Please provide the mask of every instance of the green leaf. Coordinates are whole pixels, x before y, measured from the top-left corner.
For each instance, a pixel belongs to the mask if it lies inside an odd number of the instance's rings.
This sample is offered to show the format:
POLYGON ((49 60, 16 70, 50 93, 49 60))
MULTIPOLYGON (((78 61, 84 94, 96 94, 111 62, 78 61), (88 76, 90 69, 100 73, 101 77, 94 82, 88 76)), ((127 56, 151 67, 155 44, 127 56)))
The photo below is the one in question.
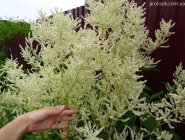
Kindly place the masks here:
POLYGON ((154 100, 156 101, 152 101, 157 104, 157 103, 161 103, 161 100, 154 100))
POLYGON ((128 121, 127 120, 126 125, 133 129, 134 128, 135 128, 135 132, 138 133, 140 132, 140 130, 136 124, 132 121, 128 121))
POLYGON ((174 130, 170 129, 170 133, 173 134, 172 140, 181 140, 181 139, 178 135, 174 130))
POLYGON ((145 85, 144 90, 150 91, 154 92, 153 91, 152 89, 145 85))
POLYGON ((75 140, 77 139, 73 137, 69 137, 68 140, 75 140))
POLYGON ((146 98, 146 102, 148 103, 150 99, 150 95, 147 94, 149 93, 143 92, 140 94, 140 98, 146 98))
POLYGON ((118 121, 116 125, 116 130, 119 132, 117 133, 121 133, 124 129, 126 125, 126 122, 118 121))
POLYGON ((138 127, 133 121, 129 120, 130 121, 122 122, 123 121, 118 121, 116 125, 116 131, 117 129, 118 133, 121 133, 124 129, 126 126, 127 126, 133 129, 134 128, 135 128, 135 132, 138 133, 140 130, 138 127))
POLYGON ((98 138, 105 138, 109 135, 106 133, 102 133, 98 135, 98 138))
POLYGON ((143 67, 141 68, 140 69, 140 70, 145 71, 150 71, 154 68, 152 67, 143 67))
POLYGON ((26 140, 33 140, 37 139, 36 136, 31 133, 29 134, 23 135, 25 136, 21 139, 26 140))
POLYGON ((126 113, 125 113, 123 117, 125 119, 129 118, 129 120, 133 120, 131 119, 135 118, 135 114, 132 114, 134 113, 130 111, 126 113))
POLYGON ((149 136, 148 140, 156 140, 154 136, 149 136))
POLYGON ((160 73, 162 72, 157 69, 153 69, 153 70, 158 72, 160 73))
POLYGON ((172 126, 175 126, 173 127, 178 128, 177 124, 175 122, 171 122, 172 126))
POLYGON ((157 69, 152 67, 144 67, 140 68, 140 70, 145 71, 149 71, 153 70, 159 72, 161 72, 157 69))
POLYGON ((151 96, 151 100, 152 99, 158 98, 161 99, 160 96, 160 95, 164 93, 164 90, 157 93, 155 93, 151 96))
POLYGON ((171 84, 167 82, 168 83, 162 82, 165 86, 168 91, 172 92, 178 87, 175 85, 171 85, 171 84))
POLYGON ((140 117, 140 121, 145 127, 145 128, 151 132, 152 131, 157 127, 157 123, 156 119, 150 116, 149 118, 147 113, 146 115, 143 115, 142 118, 147 118, 144 122, 140 117))

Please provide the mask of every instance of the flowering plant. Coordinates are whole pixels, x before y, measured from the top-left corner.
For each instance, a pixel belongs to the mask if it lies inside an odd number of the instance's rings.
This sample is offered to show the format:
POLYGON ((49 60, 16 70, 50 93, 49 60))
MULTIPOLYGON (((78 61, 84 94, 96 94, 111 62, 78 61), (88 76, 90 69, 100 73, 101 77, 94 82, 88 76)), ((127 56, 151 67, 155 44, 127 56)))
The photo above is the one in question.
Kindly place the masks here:
POLYGON ((154 68, 158 62, 154 62, 150 55, 156 48, 164 48, 163 44, 167 41, 169 36, 174 33, 169 31, 174 25, 172 21, 166 22, 163 19, 160 23, 160 29, 155 30, 155 41, 148 37, 149 30, 145 26, 145 12, 144 5, 138 7, 134 1, 120 0, 104 0, 103 2, 91 0, 87 0, 88 7, 86 8, 91 12, 84 17, 85 23, 85 27, 79 28, 81 21, 78 19, 74 20, 71 14, 64 15, 63 12, 57 9, 52 12, 52 17, 46 16, 46 13, 40 12, 38 22, 31 26, 32 36, 28 36, 26 40, 26 47, 22 47, 22 55, 26 62, 33 67, 25 73, 20 65, 14 59, 7 60, 2 70, 2 74, 6 73, 6 80, 1 83, 7 86, 5 91, 1 93, 1 106, 2 118, 7 121, 7 116, 12 113, 18 115, 41 107, 61 104, 65 104, 70 108, 75 108, 79 110, 76 121, 70 122, 70 129, 49 132, 47 131, 35 133, 37 139, 47 139, 52 138, 55 133, 59 137, 54 139, 80 139, 95 140, 108 139, 117 140, 129 138, 134 139, 142 139, 146 138, 153 139, 163 139, 170 140, 175 132, 171 132, 161 129, 164 123, 168 124, 169 128, 174 129, 173 124, 182 121, 185 116, 184 106, 185 90, 184 88, 185 82, 183 77, 185 72, 180 64, 175 73, 175 87, 163 98, 154 102, 154 99, 159 97, 161 92, 150 96, 145 92, 147 88, 144 81, 141 80, 141 74, 142 68, 154 68), (40 44, 36 48, 32 47, 35 40, 40 44))

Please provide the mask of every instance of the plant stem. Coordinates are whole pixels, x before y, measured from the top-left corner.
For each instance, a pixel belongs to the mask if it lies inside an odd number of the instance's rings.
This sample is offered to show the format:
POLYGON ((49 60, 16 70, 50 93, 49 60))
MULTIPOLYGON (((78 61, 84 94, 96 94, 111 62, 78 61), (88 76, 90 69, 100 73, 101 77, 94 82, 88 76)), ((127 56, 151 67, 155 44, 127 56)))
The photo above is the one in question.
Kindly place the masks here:
POLYGON ((108 117, 104 120, 106 121, 103 121, 100 125, 101 128, 106 124, 109 119, 110 115, 108 115, 108 117))
MULTIPOLYGON (((65 140, 68 140, 69 134, 70 125, 70 121, 68 121, 68 128, 66 129, 66 133, 65 140)), ((65 108, 67 110, 71 109, 69 107, 69 106, 66 105, 65 108)))
POLYGON ((64 100, 66 100, 69 94, 73 88, 77 80, 78 75, 78 71, 75 78, 75 79, 72 85, 69 90, 66 94, 64 98, 64 100))
POLYGON ((70 125, 70 121, 68 121, 68 128, 66 130, 66 135, 65 140, 68 140, 69 134, 70 125))
MULTIPOLYGON (((157 124, 157 125, 151 132, 155 131, 157 128, 165 124, 165 122, 164 122, 160 124, 157 124)), ((147 134, 142 137, 144 138, 150 135, 151 134, 147 134)))
POLYGON ((65 138, 59 133, 55 130, 52 130, 63 140, 65 138))
POLYGON ((109 132, 107 139, 107 140, 111 137, 113 132, 116 127, 117 123, 117 121, 116 121, 113 127, 109 132))

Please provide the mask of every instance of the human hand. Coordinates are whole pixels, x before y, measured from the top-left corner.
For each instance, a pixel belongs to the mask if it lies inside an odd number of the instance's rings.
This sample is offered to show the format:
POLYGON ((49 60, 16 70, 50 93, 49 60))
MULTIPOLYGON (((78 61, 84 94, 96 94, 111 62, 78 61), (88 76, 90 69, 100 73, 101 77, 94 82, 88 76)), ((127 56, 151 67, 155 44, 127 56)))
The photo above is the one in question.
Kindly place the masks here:
POLYGON ((65 106, 56 106, 52 107, 48 107, 37 110, 24 114, 26 118, 28 127, 27 128, 27 132, 33 132, 50 129, 65 129, 69 127, 67 124, 57 124, 54 122, 69 121, 70 121, 74 119, 74 116, 70 116, 73 114, 76 114, 78 111, 74 109, 69 110, 65 108, 67 107, 65 106))

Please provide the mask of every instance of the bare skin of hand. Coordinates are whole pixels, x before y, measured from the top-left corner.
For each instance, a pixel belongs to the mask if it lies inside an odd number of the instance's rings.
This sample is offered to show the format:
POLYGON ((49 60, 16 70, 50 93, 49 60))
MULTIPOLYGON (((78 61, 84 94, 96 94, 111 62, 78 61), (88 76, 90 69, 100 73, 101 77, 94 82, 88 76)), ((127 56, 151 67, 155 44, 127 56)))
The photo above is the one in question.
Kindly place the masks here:
POLYGON ((54 107, 49 107, 43 108, 39 110, 34 111, 26 114, 27 115, 28 123, 28 128, 27 132, 33 132, 42 130, 53 129, 63 129, 68 128, 68 125, 66 124, 57 124, 54 122, 69 121, 70 121, 74 119, 74 118, 75 117, 70 115, 75 114, 79 111, 75 110, 64 110, 67 108, 64 106, 56 106, 54 107))
POLYGON ((73 114, 77 114, 78 112, 78 111, 74 109, 70 109, 70 110, 65 106, 55 106, 53 107, 48 107, 33 111, 22 115, 18 117, 14 120, 6 125, 1 129, 0 130, 0 140, 19 140, 24 134, 29 132, 33 132, 51 129, 65 129, 69 127, 68 124, 70 123, 64 124, 60 124, 60 122, 67 121, 72 121, 74 118, 73 114))

